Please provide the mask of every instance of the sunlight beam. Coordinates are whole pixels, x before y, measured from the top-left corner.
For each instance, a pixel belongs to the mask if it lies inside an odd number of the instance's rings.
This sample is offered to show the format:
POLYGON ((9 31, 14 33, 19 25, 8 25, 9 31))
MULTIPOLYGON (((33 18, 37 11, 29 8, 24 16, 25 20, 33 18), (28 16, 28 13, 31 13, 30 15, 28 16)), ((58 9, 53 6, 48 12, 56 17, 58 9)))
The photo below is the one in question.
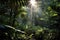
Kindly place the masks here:
POLYGON ((29 1, 31 5, 32 6, 36 6, 37 3, 36 0, 31 0, 29 1))

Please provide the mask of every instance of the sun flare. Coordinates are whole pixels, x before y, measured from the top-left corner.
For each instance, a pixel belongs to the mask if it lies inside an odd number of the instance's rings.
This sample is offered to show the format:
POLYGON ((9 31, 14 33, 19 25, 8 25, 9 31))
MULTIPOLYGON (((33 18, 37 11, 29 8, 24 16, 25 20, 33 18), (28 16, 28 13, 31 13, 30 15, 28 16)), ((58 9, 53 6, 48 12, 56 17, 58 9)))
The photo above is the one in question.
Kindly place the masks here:
POLYGON ((31 0, 29 1, 31 5, 32 6, 36 6, 37 3, 36 0, 31 0))

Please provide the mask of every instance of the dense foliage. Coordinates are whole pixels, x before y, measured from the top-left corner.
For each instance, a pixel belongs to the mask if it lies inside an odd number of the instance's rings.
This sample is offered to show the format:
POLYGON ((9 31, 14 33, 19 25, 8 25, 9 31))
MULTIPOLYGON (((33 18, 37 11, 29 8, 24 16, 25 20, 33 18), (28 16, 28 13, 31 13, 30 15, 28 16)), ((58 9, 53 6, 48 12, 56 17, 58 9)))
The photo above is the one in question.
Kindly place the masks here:
POLYGON ((36 16, 38 14, 38 17, 34 16, 33 19, 34 17, 34 25, 30 24, 29 24, 28 20, 29 21, 31 22, 28 17, 29 13, 28 15, 28 12, 31 10, 27 10, 29 9, 26 10, 26 9, 28 5, 28 7, 29 7, 28 3, 29 5, 29 0, 0 0, 0 40, 59 40, 60 38, 59 39, 60 35, 60 1, 58 0, 36 0, 40 2, 38 3, 42 2, 41 5, 42 5, 41 9, 42 7, 42 13, 41 14, 36 13, 35 11, 36 15, 35 13, 36 16))

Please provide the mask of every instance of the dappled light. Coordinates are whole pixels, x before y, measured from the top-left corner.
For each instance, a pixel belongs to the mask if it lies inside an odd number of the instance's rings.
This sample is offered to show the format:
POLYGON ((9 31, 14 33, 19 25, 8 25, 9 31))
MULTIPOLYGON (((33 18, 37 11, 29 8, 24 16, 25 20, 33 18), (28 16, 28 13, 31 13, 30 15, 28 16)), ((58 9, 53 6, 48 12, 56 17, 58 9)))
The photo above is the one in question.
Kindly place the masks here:
POLYGON ((60 1, 58 0, 0 0, 0 40, 60 40, 60 1))

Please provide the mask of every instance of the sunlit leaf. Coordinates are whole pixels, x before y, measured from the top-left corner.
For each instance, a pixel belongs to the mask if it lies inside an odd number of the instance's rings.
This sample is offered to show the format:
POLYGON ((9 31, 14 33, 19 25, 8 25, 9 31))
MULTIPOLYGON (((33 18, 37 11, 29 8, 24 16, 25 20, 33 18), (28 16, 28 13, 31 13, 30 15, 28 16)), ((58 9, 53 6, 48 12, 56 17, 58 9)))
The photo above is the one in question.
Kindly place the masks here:
POLYGON ((55 14, 52 16, 57 16, 59 14, 55 14))
POLYGON ((44 20, 44 18, 40 18, 40 20, 44 20))
POLYGON ((51 10, 51 7, 49 5, 47 9, 50 10, 51 10))
POLYGON ((31 38, 33 38, 31 37, 35 34, 32 34, 28 37, 31 38))
POLYGON ((56 5, 60 7, 60 3, 58 4, 56 5))

